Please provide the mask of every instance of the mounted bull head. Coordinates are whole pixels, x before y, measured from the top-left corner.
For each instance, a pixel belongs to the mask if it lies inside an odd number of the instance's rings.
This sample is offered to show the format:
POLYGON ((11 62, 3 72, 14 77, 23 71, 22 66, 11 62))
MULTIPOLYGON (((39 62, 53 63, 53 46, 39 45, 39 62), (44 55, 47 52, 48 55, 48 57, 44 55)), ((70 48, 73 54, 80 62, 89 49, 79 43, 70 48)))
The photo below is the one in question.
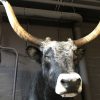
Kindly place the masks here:
POLYGON ((25 40, 37 45, 38 45, 40 49, 39 52, 41 51, 42 53, 42 73, 46 81, 46 84, 54 90, 55 90, 56 94, 61 95, 63 97, 73 97, 77 95, 77 94, 81 92, 82 88, 82 80, 79 74, 75 72, 74 63, 74 51, 75 51, 78 49, 76 48, 86 44, 94 39, 98 36, 100 35, 100 21, 99 23, 95 29, 88 35, 80 39, 76 40, 67 39, 69 40, 65 42, 64 41, 60 42, 55 41, 51 41, 50 38, 46 38, 46 40, 39 39, 31 35, 26 31, 25 31, 19 23, 10 4, 5 0, 0 0, 4 6, 6 10, 7 15, 10 23, 12 27, 18 36, 24 39, 25 40))

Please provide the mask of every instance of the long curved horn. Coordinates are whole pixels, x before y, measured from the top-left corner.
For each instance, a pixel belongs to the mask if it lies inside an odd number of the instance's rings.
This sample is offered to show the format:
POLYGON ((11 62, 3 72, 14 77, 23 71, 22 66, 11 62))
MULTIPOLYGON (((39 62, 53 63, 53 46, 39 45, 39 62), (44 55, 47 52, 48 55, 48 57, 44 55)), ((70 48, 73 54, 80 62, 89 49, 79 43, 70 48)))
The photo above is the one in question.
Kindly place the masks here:
POLYGON ((74 40, 74 42, 77 46, 81 46, 86 44, 90 42, 96 38, 96 37, 100 35, 100 22, 99 22, 95 29, 89 34, 86 36, 77 40, 74 40))
POLYGON ((42 41, 42 40, 37 38, 33 36, 24 29, 19 23, 17 19, 11 6, 9 2, 5 0, 0 0, 0 1, 3 5, 5 9, 10 23, 13 29, 20 38, 21 36, 21 38, 34 44, 40 45, 42 41))

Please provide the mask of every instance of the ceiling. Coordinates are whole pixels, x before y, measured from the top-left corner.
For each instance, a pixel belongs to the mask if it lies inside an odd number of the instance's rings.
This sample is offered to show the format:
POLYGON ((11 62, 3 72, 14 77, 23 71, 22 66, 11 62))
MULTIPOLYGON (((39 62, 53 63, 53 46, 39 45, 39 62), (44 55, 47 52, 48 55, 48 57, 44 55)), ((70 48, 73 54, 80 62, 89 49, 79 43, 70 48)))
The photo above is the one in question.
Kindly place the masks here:
MULTIPOLYGON (((100 0, 10 0, 8 1, 12 4, 11 5, 18 7, 21 7, 33 9, 41 9, 53 11, 64 12, 78 13, 82 15, 83 19, 83 21, 90 22, 98 22, 100 19, 100 0)), ((28 19, 30 19, 29 16, 28 19)))

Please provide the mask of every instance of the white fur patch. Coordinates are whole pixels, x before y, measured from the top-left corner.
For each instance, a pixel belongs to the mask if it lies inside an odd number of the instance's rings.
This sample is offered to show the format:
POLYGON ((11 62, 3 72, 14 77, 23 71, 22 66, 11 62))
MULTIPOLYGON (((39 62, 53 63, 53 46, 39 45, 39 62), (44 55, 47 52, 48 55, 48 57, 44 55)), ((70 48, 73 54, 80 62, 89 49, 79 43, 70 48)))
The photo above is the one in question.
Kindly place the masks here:
POLYGON ((61 41, 63 42, 53 41, 47 40, 43 41, 40 49, 44 52, 48 50, 50 48, 52 48, 54 50, 59 50, 60 48, 60 50, 65 48, 67 50, 71 50, 69 49, 74 50, 78 49, 77 48, 75 44, 72 42, 74 41, 69 38, 68 41, 61 41))
POLYGON ((70 72, 73 71, 73 65, 74 67, 73 58, 73 54, 74 56, 73 51, 77 49, 76 45, 74 44, 73 40, 69 39, 67 40, 69 41, 61 41, 63 42, 56 41, 52 41, 45 39, 47 40, 43 41, 41 46, 40 49, 43 53, 44 56, 48 50, 51 49, 52 52, 53 50, 54 62, 55 60, 57 64, 58 62, 59 67, 60 65, 61 67, 66 69, 66 71, 70 72), (67 68, 66 67, 67 65, 67 68))

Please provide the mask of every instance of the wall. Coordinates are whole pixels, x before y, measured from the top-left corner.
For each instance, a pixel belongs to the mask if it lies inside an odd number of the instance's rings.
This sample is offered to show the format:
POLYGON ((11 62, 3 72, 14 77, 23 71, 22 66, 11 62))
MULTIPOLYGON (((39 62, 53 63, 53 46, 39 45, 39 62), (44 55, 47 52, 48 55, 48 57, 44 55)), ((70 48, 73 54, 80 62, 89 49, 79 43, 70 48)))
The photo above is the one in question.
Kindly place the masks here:
MULTIPOLYGON (((19 38, 13 31, 9 24, 4 22, 2 24, 2 45, 5 46, 9 46, 14 48, 17 49, 17 50, 19 54, 18 71, 17 85, 16 96, 16 100, 25 100, 25 99, 28 94, 28 87, 30 82, 30 78, 33 72, 38 71, 36 70, 40 69, 40 65, 38 64, 27 56, 25 52, 26 46, 26 42, 19 38)), ((100 99, 100 88, 99 83, 100 77, 99 73, 100 57, 100 50, 99 45, 98 47, 100 41, 100 37, 88 45, 87 44, 86 57, 87 69, 89 81, 90 82, 91 92, 93 100, 98 100, 99 97, 100 99)), ((14 69, 15 55, 10 52, 6 51, 2 51, 1 56, 2 60, 1 58, 0 76, 0 100, 11 100, 12 89, 14 74, 14 69)), ((41 38, 46 38, 44 37, 49 36, 53 39, 60 40, 66 40, 67 38, 72 36, 71 32, 72 33, 71 29, 54 27, 39 26, 29 25, 28 30, 31 33, 41 38)), ((82 33, 88 34, 86 33, 88 33, 94 28, 95 24, 89 23, 85 23, 83 24, 82 25, 82 33)), ((25 25, 22 26, 27 29, 27 26, 25 25)), ((78 97, 76 98, 80 98, 82 97, 78 97)))
MULTIPOLYGON (((99 100, 100 98, 100 45, 99 47, 100 43, 100 35, 99 37, 90 43, 86 46, 87 48, 86 53, 86 57, 85 55, 86 59, 86 62, 88 74, 88 77, 90 82, 91 92, 92 100, 99 100)), ((85 26, 87 27, 87 31, 88 33, 90 29, 91 31, 95 26, 95 24, 89 25, 90 24, 85 24, 85 26)))

